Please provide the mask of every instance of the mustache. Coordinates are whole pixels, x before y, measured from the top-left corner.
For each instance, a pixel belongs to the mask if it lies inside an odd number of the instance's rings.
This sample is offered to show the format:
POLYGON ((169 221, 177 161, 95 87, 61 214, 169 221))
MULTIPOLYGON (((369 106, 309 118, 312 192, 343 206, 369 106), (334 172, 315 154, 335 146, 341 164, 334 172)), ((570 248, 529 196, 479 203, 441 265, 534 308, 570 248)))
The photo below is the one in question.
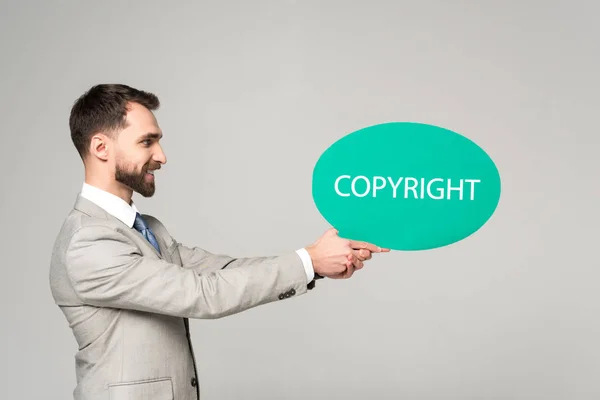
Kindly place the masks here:
POLYGON ((148 170, 157 170, 161 169, 161 164, 147 164, 147 166, 145 168, 146 172, 148 170))

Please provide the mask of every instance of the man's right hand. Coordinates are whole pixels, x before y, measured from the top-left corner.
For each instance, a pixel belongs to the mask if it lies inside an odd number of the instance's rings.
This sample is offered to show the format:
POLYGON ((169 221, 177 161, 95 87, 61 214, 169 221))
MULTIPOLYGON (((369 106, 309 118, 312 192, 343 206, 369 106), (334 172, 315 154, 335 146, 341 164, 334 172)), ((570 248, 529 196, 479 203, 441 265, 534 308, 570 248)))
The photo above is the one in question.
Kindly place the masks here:
POLYGON ((351 277, 355 270, 359 270, 364 266, 363 262, 370 259, 373 253, 384 252, 389 252, 390 249, 383 248, 366 242, 354 241, 339 237, 337 229, 331 228, 324 233, 316 242, 306 248, 312 260, 314 272, 322 276, 334 279, 347 279, 351 277))

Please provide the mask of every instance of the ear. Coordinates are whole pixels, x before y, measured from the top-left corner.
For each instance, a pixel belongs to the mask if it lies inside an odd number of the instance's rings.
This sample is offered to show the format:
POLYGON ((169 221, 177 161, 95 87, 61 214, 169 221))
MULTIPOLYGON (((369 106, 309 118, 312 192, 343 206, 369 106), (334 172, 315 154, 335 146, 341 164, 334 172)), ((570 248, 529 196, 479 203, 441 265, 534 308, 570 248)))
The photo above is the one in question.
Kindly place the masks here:
POLYGON ((109 141, 107 136, 103 134, 96 134, 91 138, 90 149, 90 154, 104 161, 108 161, 109 151, 109 141))

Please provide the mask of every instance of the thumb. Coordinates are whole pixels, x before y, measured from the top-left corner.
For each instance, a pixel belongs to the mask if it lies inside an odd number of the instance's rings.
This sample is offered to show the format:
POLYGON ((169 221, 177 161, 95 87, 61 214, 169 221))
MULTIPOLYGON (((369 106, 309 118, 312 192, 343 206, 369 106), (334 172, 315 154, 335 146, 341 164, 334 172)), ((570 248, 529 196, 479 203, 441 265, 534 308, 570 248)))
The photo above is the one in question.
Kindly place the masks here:
POLYGON ((333 228, 328 229, 325 234, 327 235, 325 236, 337 236, 339 232, 338 230, 332 227, 333 228))

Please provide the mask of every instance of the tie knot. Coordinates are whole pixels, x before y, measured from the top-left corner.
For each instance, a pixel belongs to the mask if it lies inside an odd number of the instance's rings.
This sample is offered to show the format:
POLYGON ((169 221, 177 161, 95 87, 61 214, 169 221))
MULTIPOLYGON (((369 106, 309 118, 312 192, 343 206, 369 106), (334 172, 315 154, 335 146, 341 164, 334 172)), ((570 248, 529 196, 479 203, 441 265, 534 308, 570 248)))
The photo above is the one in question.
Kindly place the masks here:
POLYGON ((136 217, 134 223, 134 228, 139 231, 141 232, 147 229, 148 228, 146 223, 144 219, 142 217, 140 213, 136 213, 136 217))

